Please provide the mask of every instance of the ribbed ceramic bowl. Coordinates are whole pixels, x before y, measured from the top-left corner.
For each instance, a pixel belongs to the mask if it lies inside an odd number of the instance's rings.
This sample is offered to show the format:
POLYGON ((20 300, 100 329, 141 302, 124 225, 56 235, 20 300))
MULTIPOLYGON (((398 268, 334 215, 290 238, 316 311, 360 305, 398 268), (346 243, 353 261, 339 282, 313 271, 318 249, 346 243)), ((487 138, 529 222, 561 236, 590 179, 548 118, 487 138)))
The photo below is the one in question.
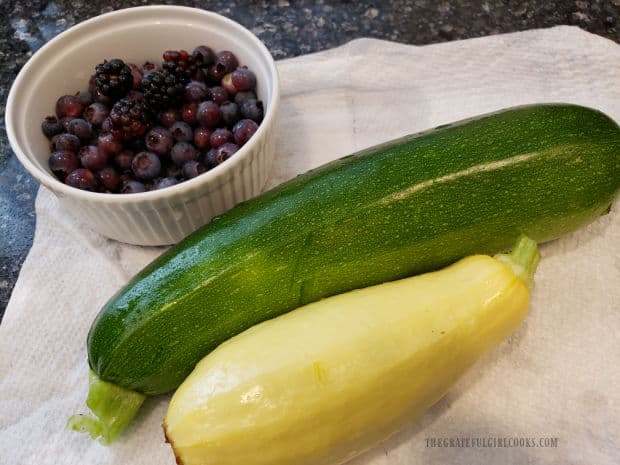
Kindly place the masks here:
POLYGON ((80 218, 96 231, 110 238, 129 243, 143 245, 163 245, 175 243, 207 222, 213 217, 258 194, 265 183, 272 163, 274 122, 279 102, 279 84, 275 63, 265 46, 249 31, 237 23, 219 15, 198 9, 173 6, 148 6, 121 10, 99 16, 79 24, 56 37, 35 53, 18 75, 9 94, 6 110, 6 125, 9 141, 19 160, 32 175, 55 194, 66 211, 80 218), (57 180, 48 168, 49 142, 41 132, 40 124, 46 115, 53 114, 57 97, 85 89, 96 65, 106 59, 119 58, 140 64, 146 61, 161 62, 163 50, 176 49, 192 50, 199 45, 208 45, 216 51, 229 50, 236 54, 241 65, 246 65, 257 74, 257 92, 265 107, 265 117, 257 132, 236 154, 219 166, 193 179, 168 188, 136 194, 110 194, 89 192, 70 187, 57 180))

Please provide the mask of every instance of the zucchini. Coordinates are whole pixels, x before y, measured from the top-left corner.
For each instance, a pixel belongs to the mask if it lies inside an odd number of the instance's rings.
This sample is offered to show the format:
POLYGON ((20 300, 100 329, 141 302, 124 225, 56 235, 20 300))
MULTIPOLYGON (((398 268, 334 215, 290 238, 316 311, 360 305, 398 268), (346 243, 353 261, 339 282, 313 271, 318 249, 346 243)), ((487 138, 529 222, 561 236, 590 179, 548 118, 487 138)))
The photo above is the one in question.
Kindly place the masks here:
POLYGON ((89 364, 94 373, 109 384, 150 396, 176 389, 200 359, 224 341, 255 324, 324 297, 437 269, 473 253, 491 254, 509 248, 522 232, 538 242, 551 240, 593 221, 608 209, 620 185, 620 128, 610 119, 598 111, 574 105, 554 104, 518 107, 448 125, 373 147, 330 163, 291 180, 219 216, 156 259, 107 302, 95 320, 87 337, 89 364))
POLYGON ((536 244, 524 236, 511 254, 498 260, 488 256, 470 256, 440 271, 349 292, 315 302, 249 329, 223 344, 204 358, 173 395, 164 423, 164 430, 180 465, 337 465, 370 448, 418 417, 441 397, 471 365, 515 330, 526 316, 529 298, 528 287, 539 259, 536 244))

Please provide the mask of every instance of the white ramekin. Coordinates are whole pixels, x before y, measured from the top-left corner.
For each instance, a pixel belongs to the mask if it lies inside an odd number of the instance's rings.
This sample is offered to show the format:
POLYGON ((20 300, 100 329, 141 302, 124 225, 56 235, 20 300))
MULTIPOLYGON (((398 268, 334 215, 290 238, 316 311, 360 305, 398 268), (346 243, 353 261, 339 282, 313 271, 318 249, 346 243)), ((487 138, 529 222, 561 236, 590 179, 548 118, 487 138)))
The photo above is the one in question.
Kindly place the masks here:
POLYGON ((19 73, 9 93, 6 109, 6 128, 10 143, 19 160, 33 176, 56 195, 65 211, 80 218, 94 230, 110 238, 137 245, 163 245, 175 243, 213 218, 241 202, 259 194, 267 179, 274 155, 273 139, 275 116, 279 102, 279 82, 275 62, 264 44, 249 31, 234 21, 208 11, 179 6, 147 6, 120 10, 102 15, 79 24, 56 37, 36 52, 19 73), (136 194, 109 194, 89 192, 70 187, 57 180, 48 168, 49 142, 42 133, 40 125, 44 117, 54 113, 55 103, 59 96, 85 90, 95 65, 106 59, 117 58, 140 64, 146 61, 161 62, 164 49, 192 49, 199 45, 208 45, 216 51, 229 50, 236 54, 241 64, 247 66, 257 74, 257 92, 265 107, 265 117, 258 130, 247 144, 226 162, 195 178, 165 189, 136 194))

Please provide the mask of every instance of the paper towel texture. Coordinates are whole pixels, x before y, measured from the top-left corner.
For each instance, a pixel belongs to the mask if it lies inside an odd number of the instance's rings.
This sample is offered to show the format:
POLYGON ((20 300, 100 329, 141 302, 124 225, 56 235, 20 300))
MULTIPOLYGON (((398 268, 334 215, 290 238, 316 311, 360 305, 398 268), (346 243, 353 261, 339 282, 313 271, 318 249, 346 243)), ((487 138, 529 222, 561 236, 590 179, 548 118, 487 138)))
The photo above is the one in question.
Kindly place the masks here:
MULTIPOLYGON (((620 464, 620 224, 620 205, 616 204, 612 212, 587 228, 541 247, 542 256, 529 315, 523 327, 476 366, 417 423, 352 462, 356 465, 471 464, 620 464), (471 438, 485 439, 490 437, 527 438, 558 438, 557 447, 482 447, 431 447, 433 438, 471 438)), ((327 161, 377 143, 453 121, 515 105, 542 102, 569 102, 597 108, 620 122, 620 46, 572 27, 555 28, 420 47, 363 39, 332 50, 279 62, 283 95, 277 133, 277 156, 267 188, 327 161)), ((37 223, 33 247, 23 267, 0 329, 0 465, 155 465, 175 463, 160 427, 170 396, 148 399, 136 420, 118 442, 108 448, 64 427, 72 413, 86 412, 87 366, 85 339, 91 323, 102 304, 136 272, 165 249, 128 246, 101 237, 61 211, 52 193, 41 187, 36 201, 37 223)))

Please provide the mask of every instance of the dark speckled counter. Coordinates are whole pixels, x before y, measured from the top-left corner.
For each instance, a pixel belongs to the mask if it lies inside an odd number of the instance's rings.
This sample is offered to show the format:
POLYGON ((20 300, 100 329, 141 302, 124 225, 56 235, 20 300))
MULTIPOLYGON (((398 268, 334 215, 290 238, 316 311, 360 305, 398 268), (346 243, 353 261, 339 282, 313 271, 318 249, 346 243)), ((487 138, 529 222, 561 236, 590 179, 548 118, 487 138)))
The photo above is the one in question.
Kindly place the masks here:
POLYGON ((171 2, 79 0, 59 1, 14 1, 0 0, 0 134, 0 319, 3 314, 23 262, 32 242, 35 225, 34 203, 38 185, 19 164, 7 141, 4 125, 4 110, 9 89, 16 75, 32 53, 60 32, 88 18, 117 9, 154 3, 172 3, 208 9, 232 18, 250 29, 265 42, 276 60, 330 48, 359 37, 373 37, 418 45, 565 24, 575 25, 620 43, 620 28, 617 24, 620 14, 620 0, 536 0, 532 1, 478 0, 438 1, 433 0, 337 1, 282 0, 200 1, 171 2))

